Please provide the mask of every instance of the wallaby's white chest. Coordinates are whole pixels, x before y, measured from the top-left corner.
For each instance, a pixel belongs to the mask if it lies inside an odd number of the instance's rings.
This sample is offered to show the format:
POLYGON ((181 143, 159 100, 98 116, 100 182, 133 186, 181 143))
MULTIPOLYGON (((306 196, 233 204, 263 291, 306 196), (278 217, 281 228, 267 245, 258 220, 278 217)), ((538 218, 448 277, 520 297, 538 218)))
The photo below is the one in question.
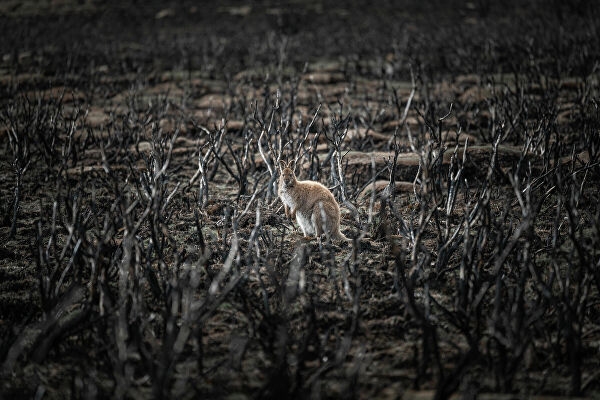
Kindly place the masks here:
POLYGON ((295 204, 293 202, 292 196, 284 189, 285 190, 281 190, 279 194, 280 198, 285 205, 291 208, 295 208, 295 204))

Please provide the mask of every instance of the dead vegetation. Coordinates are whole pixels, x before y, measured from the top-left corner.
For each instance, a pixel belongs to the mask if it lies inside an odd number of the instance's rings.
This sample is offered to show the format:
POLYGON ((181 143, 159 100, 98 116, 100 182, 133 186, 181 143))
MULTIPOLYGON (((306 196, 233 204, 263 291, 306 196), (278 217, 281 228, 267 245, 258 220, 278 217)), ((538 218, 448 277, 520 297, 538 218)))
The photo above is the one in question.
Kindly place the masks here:
MULTIPOLYGON (((329 55, 334 60, 313 59, 311 50, 298 55, 293 27, 311 23, 303 11, 296 26, 290 13, 269 11, 275 27, 249 55, 216 36, 203 36, 201 52, 177 35, 181 65, 175 66, 161 40, 153 47, 119 48, 111 65, 80 63, 89 51, 103 61, 102 47, 76 48, 66 70, 55 60, 67 50, 40 48, 38 58, 24 53, 4 57, 0 119, 2 216, 0 258, 0 334, 1 392, 5 397, 72 398, 394 398, 426 388, 433 398, 443 399, 457 393, 469 398, 482 394, 597 396, 600 392, 599 357, 600 321, 600 123, 597 51, 597 22, 591 21, 546 42, 544 29, 552 20, 572 28, 578 13, 557 3, 521 41, 520 31, 502 36, 503 19, 487 19, 499 11, 481 1, 476 8, 463 10, 467 28, 460 32, 443 20, 431 37, 455 44, 458 53, 423 48, 423 32, 413 26, 386 48, 387 56, 357 52, 329 55), (318 180, 331 189, 342 206, 342 229, 352 244, 305 242, 277 200, 277 162, 296 158, 299 178, 318 180), (476 51, 482 39, 476 34, 487 22, 490 30, 483 54, 476 51), (226 52, 236 59, 234 68, 223 60, 226 52), (198 59, 211 61, 195 70, 198 59)), ((168 34, 181 10, 173 8, 150 11, 159 23, 158 33, 168 34)), ((238 18, 260 18, 261 13, 232 5, 214 12, 230 24, 238 18)), ((26 16, 4 16, 10 23, 31 17, 29 5, 26 16)), ((365 37, 366 44, 382 38, 375 32, 365 37)))

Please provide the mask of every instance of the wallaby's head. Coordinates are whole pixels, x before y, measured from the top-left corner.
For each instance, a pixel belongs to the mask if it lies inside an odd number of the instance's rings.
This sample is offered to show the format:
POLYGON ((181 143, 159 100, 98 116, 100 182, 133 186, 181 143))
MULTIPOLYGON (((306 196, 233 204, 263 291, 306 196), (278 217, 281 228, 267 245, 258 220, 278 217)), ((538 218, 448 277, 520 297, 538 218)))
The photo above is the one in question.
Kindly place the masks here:
POLYGON ((296 178, 292 168, 293 161, 288 162, 287 165, 284 161, 280 161, 279 165, 280 167, 280 177, 285 187, 293 187, 296 182, 296 178))

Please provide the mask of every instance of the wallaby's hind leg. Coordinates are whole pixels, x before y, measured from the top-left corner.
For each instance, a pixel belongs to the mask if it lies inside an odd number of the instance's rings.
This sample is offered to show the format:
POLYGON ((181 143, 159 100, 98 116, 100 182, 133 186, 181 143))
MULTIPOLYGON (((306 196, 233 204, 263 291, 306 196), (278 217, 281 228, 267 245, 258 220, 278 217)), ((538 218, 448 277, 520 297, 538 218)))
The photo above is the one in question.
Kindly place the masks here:
POLYGON ((306 224, 301 223, 301 222, 298 218, 297 221, 303 234, 304 238, 308 238, 310 237, 309 233, 306 228, 305 225, 306 224))
POLYGON ((320 207, 315 207, 312 214, 311 219, 312 224, 314 228, 316 237, 320 238, 324 232, 323 230, 323 226, 320 207))
POLYGON ((309 238, 315 233, 314 228, 312 222, 312 214, 305 214, 297 211, 296 216, 296 220, 305 238, 309 238))
POLYGON ((320 211, 318 207, 316 207, 313 211, 311 217, 311 222, 314 229, 316 238, 319 245, 320 247, 321 243, 321 237, 323 233, 323 229, 321 215, 320 211))

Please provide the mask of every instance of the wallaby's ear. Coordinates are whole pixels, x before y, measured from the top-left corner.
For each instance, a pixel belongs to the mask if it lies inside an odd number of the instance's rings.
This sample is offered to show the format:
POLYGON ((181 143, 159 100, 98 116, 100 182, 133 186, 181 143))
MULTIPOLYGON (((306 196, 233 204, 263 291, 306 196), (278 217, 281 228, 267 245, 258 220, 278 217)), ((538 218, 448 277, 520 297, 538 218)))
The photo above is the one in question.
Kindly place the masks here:
POLYGON ((292 172, 295 168, 295 165, 292 164, 295 164, 295 160, 291 159, 293 160, 288 161, 287 165, 287 169, 288 168, 292 169, 292 172))
POLYGON ((286 163, 282 160, 279 161, 279 166, 280 170, 282 170, 286 168, 286 163))

